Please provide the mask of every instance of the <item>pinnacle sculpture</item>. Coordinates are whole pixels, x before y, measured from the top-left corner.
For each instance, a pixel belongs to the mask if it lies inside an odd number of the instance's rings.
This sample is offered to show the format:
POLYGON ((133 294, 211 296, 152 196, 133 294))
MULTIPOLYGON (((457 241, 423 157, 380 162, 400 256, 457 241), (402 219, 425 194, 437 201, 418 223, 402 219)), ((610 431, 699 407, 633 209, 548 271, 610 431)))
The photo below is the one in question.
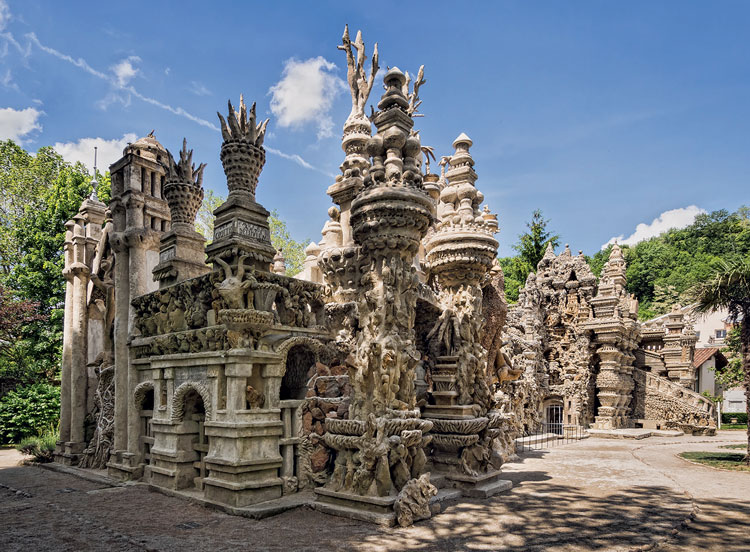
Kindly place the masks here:
POLYGON ((216 209, 213 242, 205 249, 210 262, 218 255, 235 266, 239 258, 244 255, 250 259, 250 265, 259 269, 267 270, 277 252, 270 243, 268 220, 269 212, 256 202, 255 195, 259 177, 265 163, 265 150, 263 146, 268 119, 257 124, 255 102, 248 111, 241 95, 238 112, 228 101, 228 114, 226 118, 218 112, 223 140, 220 157, 227 180, 229 194, 226 202, 216 209))
POLYGON ((192 160, 193 150, 187 150, 187 141, 183 138, 183 146, 179 156, 179 161, 175 162, 173 155, 167 149, 167 164, 163 166, 166 173, 163 194, 168 204, 171 216, 171 230, 162 235, 160 243, 160 263, 153 269, 154 279, 159 281, 160 287, 165 287, 186 279, 198 276, 208 271, 203 261, 205 239, 195 229, 195 219, 204 195, 202 184, 205 166, 203 162, 196 168, 192 160))

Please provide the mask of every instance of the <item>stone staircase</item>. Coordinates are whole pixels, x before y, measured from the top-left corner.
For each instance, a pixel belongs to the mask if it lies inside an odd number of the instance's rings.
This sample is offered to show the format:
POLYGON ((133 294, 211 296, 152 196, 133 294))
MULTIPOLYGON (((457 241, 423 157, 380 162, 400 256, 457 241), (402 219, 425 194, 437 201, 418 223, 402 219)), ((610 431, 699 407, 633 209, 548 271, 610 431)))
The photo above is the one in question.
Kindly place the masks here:
POLYGON ((644 428, 651 427, 655 429, 678 428, 687 434, 702 435, 714 435, 716 430, 716 415, 713 403, 705 397, 668 379, 640 369, 634 369, 633 376, 636 387, 634 391, 635 398, 632 417, 642 423, 644 428))

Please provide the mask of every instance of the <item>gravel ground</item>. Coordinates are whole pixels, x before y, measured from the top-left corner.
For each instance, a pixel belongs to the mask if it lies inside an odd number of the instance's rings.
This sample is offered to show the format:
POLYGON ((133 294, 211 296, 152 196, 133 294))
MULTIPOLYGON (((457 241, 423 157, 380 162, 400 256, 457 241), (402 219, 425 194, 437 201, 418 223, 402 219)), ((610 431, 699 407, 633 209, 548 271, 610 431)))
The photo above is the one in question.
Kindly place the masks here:
POLYGON ((448 504, 440 515, 406 529, 385 529, 303 508, 259 521, 233 516, 150 491, 142 484, 114 488, 32 466, 15 466, 19 456, 10 456, 16 451, 0 450, 0 548, 3 552, 37 550, 74 551, 88 550, 119 551, 154 550, 164 551, 319 550, 421 550, 596 551, 660 550, 666 552, 689 551, 746 552, 750 549, 750 474, 715 470, 683 461, 675 455, 685 450, 719 450, 718 445, 742 441, 743 433, 723 432, 717 437, 650 438, 643 441, 590 439, 524 455, 521 461, 504 466, 506 477, 514 482, 513 490, 487 500, 464 500, 448 504))

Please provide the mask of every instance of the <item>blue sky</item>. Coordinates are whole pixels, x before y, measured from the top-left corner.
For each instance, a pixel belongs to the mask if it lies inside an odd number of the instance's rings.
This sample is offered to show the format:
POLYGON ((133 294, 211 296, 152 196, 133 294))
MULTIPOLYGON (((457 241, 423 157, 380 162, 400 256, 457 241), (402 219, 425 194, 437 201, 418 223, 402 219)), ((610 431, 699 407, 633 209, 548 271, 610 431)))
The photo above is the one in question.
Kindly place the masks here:
MULTIPOLYGON (((0 0, 0 138, 15 138, 30 150, 54 144, 68 158, 91 162, 92 144, 98 144, 106 162, 113 162, 126 141, 155 129, 158 140, 175 152, 185 135, 197 161, 208 162, 203 185, 225 195, 216 111, 226 112, 226 99, 257 101, 259 115, 271 117, 266 145, 269 150, 257 197, 268 209, 277 209, 295 238, 319 240, 330 199, 325 192, 344 157, 340 145, 341 128, 350 108, 343 53, 337 50, 345 23, 362 30, 369 54, 377 40, 382 67, 394 65, 414 73, 424 63, 427 83, 421 90, 423 118, 416 120, 423 141, 441 155, 450 154, 452 140, 462 131, 471 136, 479 186, 500 221, 500 255, 507 255, 534 209, 541 209, 563 241, 591 255, 612 237, 633 241, 668 227, 689 224, 700 210, 734 209, 750 200, 750 2, 713 2, 388 2, 359 3, 313 2, 50 2, 0 0)), ((376 85, 369 102, 375 104, 383 90, 376 85)))

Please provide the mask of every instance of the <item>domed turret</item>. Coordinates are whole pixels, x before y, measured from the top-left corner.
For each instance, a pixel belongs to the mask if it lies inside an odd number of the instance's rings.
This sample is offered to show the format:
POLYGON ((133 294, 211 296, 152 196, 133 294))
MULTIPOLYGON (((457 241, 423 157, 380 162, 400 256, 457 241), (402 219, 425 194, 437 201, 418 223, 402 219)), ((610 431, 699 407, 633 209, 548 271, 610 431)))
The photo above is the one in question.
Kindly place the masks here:
POLYGON ((125 147, 123 151, 123 155, 134 154, 154 162, 160 163, 167 155, 167 149, 154 137, 154 129, 148 135, 139 139, 125 147))

